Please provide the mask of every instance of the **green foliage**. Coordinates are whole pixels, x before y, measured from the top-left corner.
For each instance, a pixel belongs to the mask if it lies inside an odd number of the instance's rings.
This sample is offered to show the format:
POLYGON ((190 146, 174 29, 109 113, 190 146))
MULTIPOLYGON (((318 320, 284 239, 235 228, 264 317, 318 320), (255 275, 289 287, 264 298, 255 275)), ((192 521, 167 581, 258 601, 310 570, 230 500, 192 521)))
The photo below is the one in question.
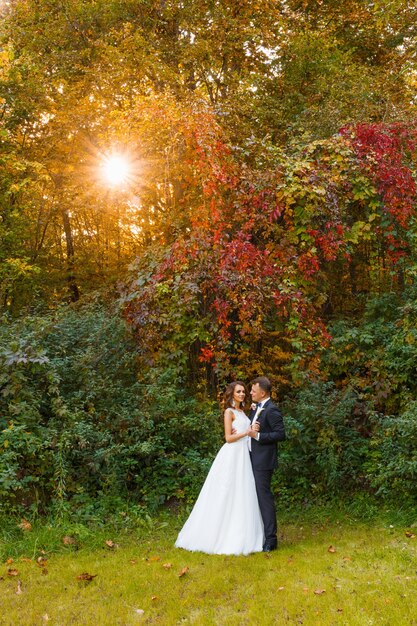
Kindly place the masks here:
POLYGON ((5 510, 23 507, 38 511, 53 505, 57 513, 64 516, 69 507, 88 507, 92 498, 131 497, 144 507, 154 508, 171 497, 183 499, 195 495, 197 485, 205 474, 210 457, 219 442, 218 417, 212 404, 200 403, 182 388, 174 370, 155 371, 146 383, 138 384, 137 349, 117 311, 110 311, 96 301, 81 308, 63 307, 51 316, 26 318, 24 324, 5 319, 0 332, 1 375, 0 493, 5 510))
POLYGON ((366 467, 370 482, 377 494, 386 497, 390 497, 405 504, 415 504, 417 500, 416 480, 417 474, 417 402, 413 401, 409 404, 407 409, 400 416, 385 416, 377 415, 375 419, 374 432, 369 458, 366 467))
POLYGON ((285 417, 287 436, 287 442, 280 450, 280 468, 276 484, 279 490, 283 490, 294 497, 325 497, 333 498, 353 491, 359 487, 362 479, 363 465, 368 449, 368 441, 364 438, 354 422, 354 410, 357 400, 355 393, 348 389, 341 391, 336 389, 333 383, 317 383, 305 385, 293 399, 287 399, 282 405, 285 417))

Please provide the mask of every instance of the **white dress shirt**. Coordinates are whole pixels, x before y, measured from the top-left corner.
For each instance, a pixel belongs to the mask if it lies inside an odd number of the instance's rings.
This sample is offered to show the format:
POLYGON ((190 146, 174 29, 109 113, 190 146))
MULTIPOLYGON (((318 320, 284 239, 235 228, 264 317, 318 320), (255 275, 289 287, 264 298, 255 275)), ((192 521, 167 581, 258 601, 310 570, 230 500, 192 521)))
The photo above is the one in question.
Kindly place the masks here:
MULTIPOLYGON (((257 421, 261 411, 263 408, 265 404, 270 398, 270 397, 263 399, 258 405, 254 416, 251 423, 252 425, 257 421)), ((249 450, 251 450, 251 436, 250 438, 249 436, 248 441, 249 450)), ((257 441, 259 441, 260 435, 259 431, 255 437, 257 441)))

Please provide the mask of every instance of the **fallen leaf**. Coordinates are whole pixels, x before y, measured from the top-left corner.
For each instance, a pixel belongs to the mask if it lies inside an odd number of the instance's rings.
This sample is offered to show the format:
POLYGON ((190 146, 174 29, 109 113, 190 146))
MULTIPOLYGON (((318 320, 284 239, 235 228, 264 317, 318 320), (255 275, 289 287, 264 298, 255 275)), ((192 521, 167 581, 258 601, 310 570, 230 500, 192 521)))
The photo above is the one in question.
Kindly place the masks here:
POLYGON ((154 601, 158 600, 159 598, 158 596, 154 595, 152 597, 151 595, 151 600, 154 601))
POLYGON ((67 535, 62 538, 62 543, 65 545, 77 545, 77 541, 75 537, 67 535))
POLYGON ((16 594, 18 595, 22 594, 22 584, 20 580, 19 579, 17 583, 17 587, 16 594))
POLYGON ((405 536, 408 538, 413 539, 417 536, 414 534, 410 531, 405 531, 405 536))
POLYGON ((189 569, 190 568, 186 566, 185 568, 184 566, 179 574, 179 578, 180 577, 184 576, 188 571, 189 569))
POLYGON ((46 567, 45 567, 43 568, 42 569, 42 575, 47 575, 48 573, 48 571, 46 567))
POLYGON ((42 617, 42 621, 45 623, 49 621, 50 618, 49 618, 48 614, 45 613, 42 617))
POLYGON ((344 556, 343 559, 345 561, 352 561, 352 558, 349 556, 344 556))
POLYGON ((9 568, 7 572, 8 574, 8 576, 15 576, 19 575, 19 571, 18 570, 13 568, 9 568))
POLYGON ((90 581, 94 579, 97 575, 92 575, 88 573, 82 573, 76 577, 76 579, 82 581, 82 580, 86 581, 90 581))
POLYGON ((18 527, 27 532, 32 530, 32 526, 30 522, 24 518, 23 517, 21 521, 18 525, 18 527))
POLYGON ((166 569, 171 569, 172 567, 172 563, 166 563, 162 565, 164 566, 163 567, 166 569))
POLYGON ((109 549, 115 549, 119 547, 119 545, 111 540, 107 540, 106 539, 105 544, 109 549))
POLYGON ((151 562, 155 562, 160 561, 161 557, 159 556, 152 556, 147 559, 147 560, 151 562))
POLYGON ((324 589, 316 589, 315 591, 314 589, 314 594, 317 595, 322 595, 327 591, 324 589))
POLYGON ((139 615, 143 615, 144 614, 144 610, 142 609, 134 609, 134 612, 139 615))
POLYGON ((343 609, 342 608, 338 608, 337 611, 337 613, 342 613, 343 611, 343 609))
POLYGON ((38 567, 46 567, 47 563, 47 559, 44 558, 46 557, 40 556, 37 559, 37 563, 38 567))
POLYGON ((20 559, 19 560, 23 562, 33 563, 33 559, 26 557, 20 557, 20 559))
POLYGON ((329 554, 330 553, 334 553, 336 552, 336 548, 332 545, 330 545, 328 549, 329 554))
POLYGON ((277 590, 281 591, 285 589, 285 587, 283 586, 281 586, 277 588, 279 589, 277 590))
POLYGON ((137 562, 137 560, 135 559, 133 559, 131 560, 130 561, 131 564, 136 564, 137 562))
POLYGON ((12 558, 8 558, 6 561, 7 566, 8 565, 11 565, 14 561, 14 559, 12 558))

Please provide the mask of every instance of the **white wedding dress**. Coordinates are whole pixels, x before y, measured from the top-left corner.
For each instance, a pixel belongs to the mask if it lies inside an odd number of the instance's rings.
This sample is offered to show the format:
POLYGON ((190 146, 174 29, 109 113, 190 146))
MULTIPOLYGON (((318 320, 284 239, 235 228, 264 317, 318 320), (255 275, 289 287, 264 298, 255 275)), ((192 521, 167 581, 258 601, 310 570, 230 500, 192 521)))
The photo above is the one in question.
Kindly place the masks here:
MULTIPOLYGON (((263 525, 258 502, 248 446, 248 437, 243 437, 235 442, 224 444, 215 458, 198 498, 190 515, 178 536, 175 546, 192 551, 199 551, 211 554, 231 554, 236 555, 262 551, 264 536, 263 525)), ((250 423, 249 419, 243 411, 232 409, 234 413, 233 427, 237 433, 246 431, 250 423)))

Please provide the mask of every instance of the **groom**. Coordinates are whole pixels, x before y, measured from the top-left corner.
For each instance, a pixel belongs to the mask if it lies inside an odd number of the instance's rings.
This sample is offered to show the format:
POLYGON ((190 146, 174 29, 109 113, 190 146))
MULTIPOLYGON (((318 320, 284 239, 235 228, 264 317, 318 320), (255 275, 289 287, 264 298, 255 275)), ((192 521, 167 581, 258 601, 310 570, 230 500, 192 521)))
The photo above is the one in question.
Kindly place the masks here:
POLYGON ((277 549, 277 527, 274 497, 271 488, 271 482, 273 471, 277 466, 277 441, 285 441, 285 433, 282 415, 278 408, 272 401, 270 397, 271 391, 271 384, 268 378, 261 376, 252 381, 251 394, 252 400, 256 408, 252 408, 249 414, 252 426, 249 432, 251 438, 249 439, 250 453, 259 504, 264 525, 265 541, 263 548, 264 553, 277 549))

